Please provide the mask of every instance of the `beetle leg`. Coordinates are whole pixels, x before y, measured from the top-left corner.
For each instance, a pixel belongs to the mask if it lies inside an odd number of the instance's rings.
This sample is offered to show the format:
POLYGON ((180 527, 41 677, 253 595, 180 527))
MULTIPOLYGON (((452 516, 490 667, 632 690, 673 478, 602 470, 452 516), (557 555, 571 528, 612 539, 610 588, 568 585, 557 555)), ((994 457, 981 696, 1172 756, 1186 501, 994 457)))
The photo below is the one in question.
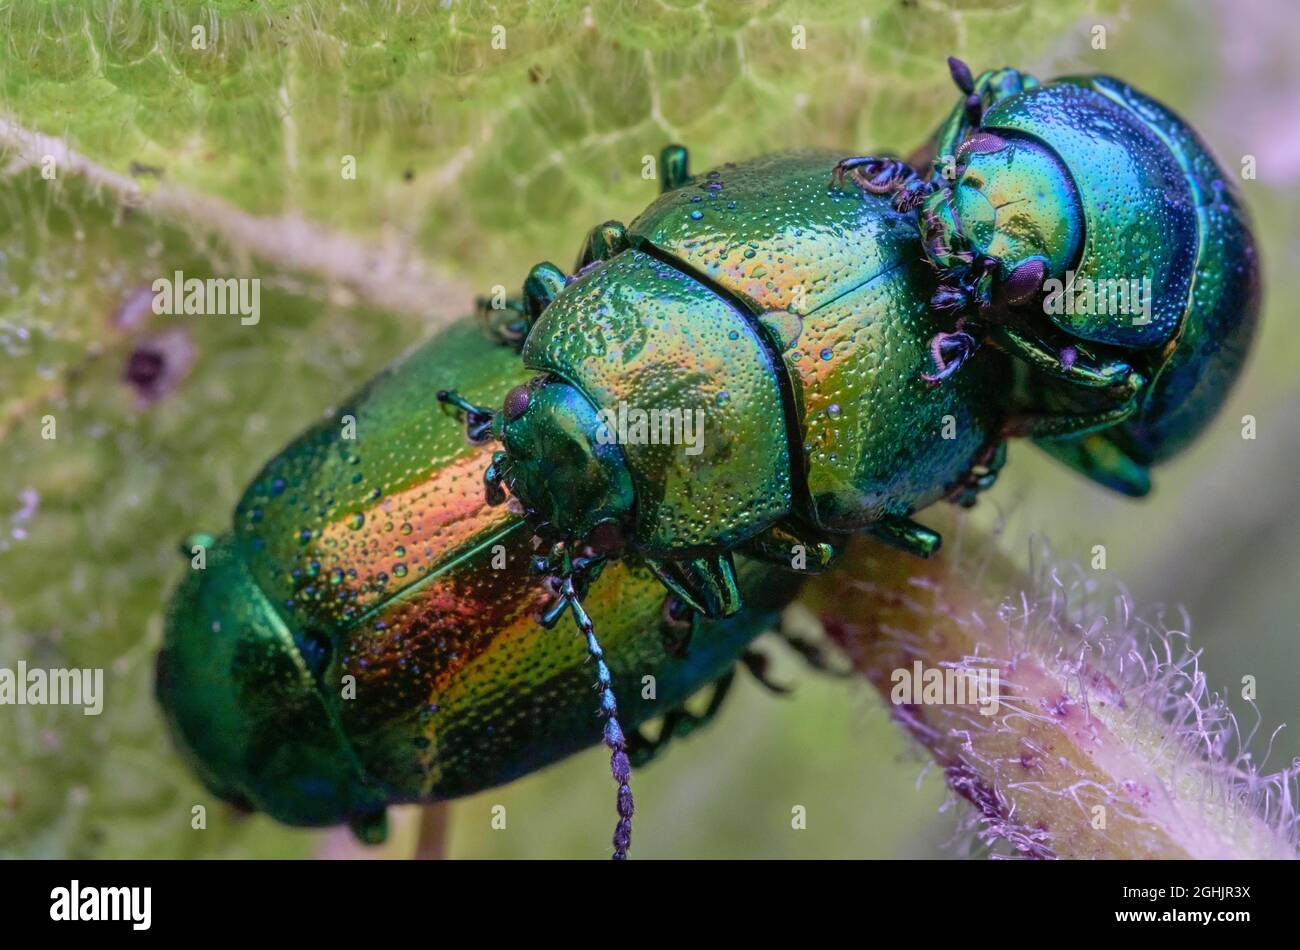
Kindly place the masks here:
MULTIPOLYGON (((921 379, 936 384, 956 373, 979 347, 978 339, 962 329, 954 332, 940 332, 935 334, 930 341, 931 357, 935 367, 935 373, 920 373, 921 379)), ((938 306, 933 299, 931 305, 938 306)))
POLYGON ((1056 352, 1044 341, 1032 338, 1005 324, 990 327, 990 336, 999 347, 1023 361, 1032 369, 1050 377, 1092 390, 1106 390, 1114 405, 1096 412, 1070 413, 1030 413, 1013 415, 1004 420, 1001 435, 1047 439, 1079 437, 1111 427, 1131 417, 1137 410, 1146 385, 1146 377, 1124 361, 1114 361, 1099 365, 1075 346, 1067 346, 1056 352))
POLYGON ((768 671, 769 660, 766 655, 756 650, 751 649, 745 651, 740 658, 741 662, 760 684, 771 692, 780 695, 787 695, 792 691, 791 687, 784 686, 771 680, 768 671))
POLYGON ((1135 461, 1119 447, 1107 433, 1094 433, 1079 439, 1045 440, 1039 444, 1046 451, 1094 481, 1130 497, 1142 497, 1149 493, 1151 484, 1147 466, 1135 461))
POLYGON ((922 558, 929 558, 939 551, 942 541, 941 535, 909 518, 901 516, 886 516, 867 528, 867 532, 877 539, 898 549, 922 558))
POLYGON ((976 504, 978 495, 992 487, 1005 463, 1007 455, 1007 444, 1005 439, 998 438, 988 444, 969 470, 953 487, 947 496, 947 500, 964 508, 972 507, 976 504))
POLYGON ((666 192, 674 190, 686 184, 690 180, 689 165, 689 153, 685 146, 670 144, 661 150, 659 163, 662 183, 661 192, 666 192))
POLYGON ((694 609, 711 618, 727 617, 739 611, 742 605, 732 557, 729 551, 715 556, 693 558, 682 560, 659 560, 647 557, 644 562, 668 588, 694 609))
POLYGON ((851 668, 847 669, 837 666, 832 660, 830 654, 822 644, 816 640, 810 639, 791 631, 784 618, 777 624, 776 635, 812 669, 834 677, 847 677, 855 675, 851 668))
POLYGON ((821 673, 840 678, 846 678, 855 675, 854 670, 837 667, 832 661, 827 651, 819 644, 814 641, 782 631, 780 634, 783 641, 811 668, 821 673))
POLYGON ((627 751, 632 767, 640 767, 654 759, 674 738, 685 738, 697 729, 710 723, 716 716, 728 694, 734 681, 735 673, 733 668, 714 681, 709 701, 705 709, 699 713, 692 712, 684 704, 671 710, 664 715, 657 735, 652 740, 636 729, 627 734, 627 751))
POLYGON ((607 261, 630 246, 625 227, 621 222, 612 220, 591 228, 582 246, 575 267, 575 272, 581 272, 593 263, 607 261))
POLYGON ((891 205, 899 212, 908 213, 918 209, 927 197, 938 189, 938 185, 925 179, 917 170, 903 160, 884 157, 864 156, 840 160, 833 169, 829 187, 842 186, 845 175, 851 173, 858 186, 868 193, 879 195, 892 194, 891 205))
POLYGON ((912 179, 918 177, 917 172, 900 159, 876 156, 859 156, 839 160, 832 170, 831 185, 842 186, 845 176, 851 172, 856 183, 865 191, 877 195, 893 193, 912 179))
POLYGON ((1043 340, 1034 338, 1007 324, 996 324, 989 327, 988 334, 995 345, 1024 362, 1034 370, 1065 382, 1091 389, 1112 389, 1122 398, 1128 398, 1146 382, 1130 365, 1120 360, 1098 365, 1079 352, 1078 347, 1068 346, 1058 349, 1043 340))
POLYGON ((787 519, 771 526, 742 545, 744 553, 763 561, 784 566, 799 572, 816 573, 828 567, 838 552, 829 537, 808 526, 787 519))
POLYGON ((362 843, 368 845, 377 845, 382 844, 386 841, 388 834, 387 809, 379 809, 353 816, 349 820, 349 825, 355 837, 362 843))
MULTIPOLYGON (((1137 411, 1141 396, 1141 384, 1128 400, 1115 408, 1091 413, 1027 414, 1009 416, 1002 425, 1002 434, 1011 437, 1027 437, 1039 440, 1048 440, 1076 438, 1098 432, 1125 421, 1137 411)), ((1132 374, 1142 383, 1142 377, 1136 372, 1132 374)))
POLYGON ((484 326, 490 338, 499 343, 517 347, 521 346, 527 334, 528 326, 525 303, 522 297, 511 297, 501 301, 486 297, 478 297, 475 302, 476 314, 484 326))
POLYGON ((551 262, 545 261, 533 266, 524 282, 523 291, 524 312, 528 325, 532 325, 551 302, 563 290, 567 283, 567 275, 551 262))
POLYGON ((490 439, 494 410, 478 406, 469 402, 457 392, 449 390, 441 390, 436 394, 438 401, 452 406, 465 414, 466 432, 468 440, 475 444, 482 444, 490 439))

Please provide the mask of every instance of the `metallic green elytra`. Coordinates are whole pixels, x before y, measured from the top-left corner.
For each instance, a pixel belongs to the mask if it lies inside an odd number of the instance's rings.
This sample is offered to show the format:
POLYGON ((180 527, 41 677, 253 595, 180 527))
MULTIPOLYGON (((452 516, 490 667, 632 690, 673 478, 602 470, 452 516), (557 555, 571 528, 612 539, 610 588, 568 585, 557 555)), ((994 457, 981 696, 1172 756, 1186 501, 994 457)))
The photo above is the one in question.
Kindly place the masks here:
POLYGON ((1108 76, 1039 81, 1009 68, 974 77, 960 60, 949 63, 963 100, 913 160, 810 151, 767 156, 691 176, 684 147, 664 150, 662 195, 628 226, 609 220, 590 229, 571 275, 547 261, 528 273, 521 297, 483 314, 496 345, 467 323, 450 328, 373 382, 268 464, 239 503, 232 532, 211 543, 206 566, 185 578, 169 613, 157 689, 174 731, 212 791, 299 825, 349 820, 369 840, 380 834, 386 804, 451 798, 512 779, 594 742, 600 720, 618 791, 614 857, 626 857, 631 839, 630 765, 702 720, 681 708, 688 696, 716 682, 710 716, 750 642, 796 594, 800 574, 825 569, 853 532, 865 531, 920 557, 936 553, 941 538, 911 518, 942 498, 968 506, 995 481, 1009 436, 1028 436, 1094 480, 1133 495, 1149 489, 1148 471, 1203 430, 1238 375, 1258 317, 1258 266, 1248 222, 1228 180, 1193 131, 1164 107, 1108 76), (1074 308, 1077 287, 1131 287, 1141 291, 1074 308), (661 714, 665 725, 653 743, 636 729, 661 714), (581 637, 551 629, 570 611, 581 637))
MULTIPOLYGON (((470 395, 485 397, 528 377, 514 351, 491 342, 472 319, 446 329, 386 372, 274 458, 251 484, 237 510, 233 532, 186 541, 187 558, 200 543, 204 564, 187 571, 168 612, 156 688, 172 733, 209 789, 222 798, 296 825, 352 824, 373 841, 387 804, 447 799, 509 781, 591 744, 600 734, 586 650, 570 633, 544 629, 538 617, 555 595, 532 566, 532 532, 518 514, 485 504, 481 474, 491 450, 467 441, 462 424, 432 396, 453 381, 470 395)), ((672 614, 662 586, 645 567, 628 562, 611 564, 591 584, 583 604, 600 628, 622 715, 629 728, 668 712, 668 736, 693 724, 681 704, 702 688, 728 675, 737 658, 794 593, 794 579, 751 559, 737 565, 749 609, 718 622, 672 614)))

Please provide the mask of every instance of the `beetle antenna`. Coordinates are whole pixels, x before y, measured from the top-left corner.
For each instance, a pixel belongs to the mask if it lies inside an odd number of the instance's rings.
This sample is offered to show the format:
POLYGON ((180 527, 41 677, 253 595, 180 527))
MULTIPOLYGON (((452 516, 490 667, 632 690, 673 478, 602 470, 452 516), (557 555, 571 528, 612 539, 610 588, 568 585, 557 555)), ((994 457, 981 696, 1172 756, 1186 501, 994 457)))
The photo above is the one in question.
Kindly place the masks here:
POLYGON ((968 65, 962 60, 954 56, 948 56, 947 62, 952 79, 961 92, 968 95, 974 92, 974 81, 972 73, 968 65))
POLYGON ((613 860, 626 860, 631 841, 633 798, 630 786, 631 770, 626 750, 626 739, 618 719, 617 704, 612 685, 612 679, 590 617, 583 608, 575 588, 572 572, 563 577, 560 600, 571 608, 575 622, 586 639, 588 653, 596 661, 601 714, 606 717, 604 732, 604 743, 611 751, 611 774, 618 785, 617 800, 618 821, 612 841, 614 847, 613 860))

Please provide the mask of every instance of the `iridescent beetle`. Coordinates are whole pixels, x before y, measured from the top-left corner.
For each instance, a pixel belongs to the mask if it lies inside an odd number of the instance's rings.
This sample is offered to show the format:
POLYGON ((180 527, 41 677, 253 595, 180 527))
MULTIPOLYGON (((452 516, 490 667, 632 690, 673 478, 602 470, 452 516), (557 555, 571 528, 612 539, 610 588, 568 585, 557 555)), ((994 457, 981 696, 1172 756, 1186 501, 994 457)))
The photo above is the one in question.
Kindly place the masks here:
MULTIPOLYGON (((733 552, 815 571, 829 561, 848 532, 866 529, 922 557, 938 549, 940 537, 910 519, 913 512, 954 491, 964 501, 995 477, 1005 436, 1031 436, 1102 484, 1136 495, 1148 490, 1147 466, 1168 457, 1203 428, 1228 393, 1252 337, 1258 304, 1257 264, 1249 227, 1225 176, 1192 130, 1164 107, 1108 76, 1063 79, 1043 84, 1010 68, 974 77, 956 58, 949 67, 965 98, 936 136, 937 174, 929 178, 898 159, 779 155, 688 177, 684 149, 665 154, 669 191, 626 228, 612 221, 592 230, 571 278, 547 262, 532 269, 523 291, 522 359, 537 376, 509 392, 499 414, 440 393, 467 413, 473 434, 502 442, 485 476, 488 499, 500 503, 507 488, 548 548, 537 568, 556 577, 560 593, 545 623, 571 608, 594 656, 602 652, 577 596, 583 572, 619 556, 645 563, 689 608, 713 618, 741 609, 733 552), (1143 279, 1128 312, 1046 315, 1040 301, 1046 280, 1066 278, 1103 284, 1143 279), (673 419, 701 418, 704 440, 695 455, 672 446, 673 419), (957 422, 951 440, 939 434, 945 418, 957 422), (851 175, 861 194, 837 188, 851 175), (629 433, 627 416, 650 420, 629 433)), ((605 712, 614 724, 615 701, 605 688, 605 712)))
POLYGON ((632 818, 629 754, 652 751, 632 728, 661 710, 635 693, 642 672, 654 673, 670 714, 662 740, 697 721, 677 708, 688 695, 720 676, 719 699, 732 663, 797 589, 798 572, 822 569, 852 531, 866 531, 922 557, 938 550, 939 536, 910 519, 942 497, 967 505, 997 477, 1007 436, 1026 435, 1101 482, 1137 495, 1147 488, 1146 467, 1170 455, 1203 428, 1236 376, 1254 328, 1258 291, 1251 233, 1224 177, 1193 133, 1162 106, 1103 76, 1040 84, 1012 69, 972 76, 951 61, 965 98, 915 163, 812 152, 770 156, 691 177, 684 148, 669 147, 660 164, 665 193, 628 227, 610 221, 589 233, 572 276, 541 263, 495 322, 500 335, 523 352, 470 344, 459 326, 419 350, 269 462, 240 502, 232 535, 211 541, 207 569, 187 578, 170 608, 157 688, 173 730, 212 790, 297 825, 350 821, 364 838, 379 835, 386 804, 454 797, 514 778, 592 742, 581 648, 547 629, 572 609, 595 668, 618 793, 615 857, 627 854, 632 818), (1097 280, 1128 278, 1134 261, 1151 273, 1150 321, 1033 309, 1045 281, 1073 272, 1097 280), (427 404, 433 390, 464 413, 468 441, 427 404), (695 630, 684 656, 665 646, 664 628, 695 630), (500 413, 473 404, 509 389, 500 413), (357 424, 354 441, 339 436, 345 418, 357 424), (537 573, 518 568, 536 549, 537 573), (358 701, 339 695, 349 678, 358 701))
POLYGON ((953 375, 985 339, 1021 360, 1032 372, 1030 402, 1037 412, 1008 425, 1007 434, 1037 436, 1046 449, 1096 481, 1135 497, 1150 491, 1148 468, 1176 453, 1202 430, 1227 397, 1253 339, 1259 306, 1258 263, 1249 221, 1232 185, 1195 132, 1167 108, 1118 80, 1105 76, 1066 77, 1046 84, 1012 69, 986 72, 977 79, 955 57, 948 62, 955 82, 966 96, 936 136, 931 177, 895 159, 857 158, 840 163, 837 176, 850 172, 871 193, 894 195, 895 208, 918 210, 925 252, 942 280, 931 301, 934 308, 962 315, 957 328, 935 338, 936 377, 953 375))
MULTIPOLYGON (((272 459, 249 485, 235 512, 233 530, 220 537, 193 535, 183 545, 190 567, 167 612, 155 686, 171 734, 210 791, 241 810, 262 811, 287 824, 313 826, 349 823, 362 841, 383 840, 387 805, 450 799, 508 782, 593 744, 596 738, 589 655, 574 637, 543 628, 539 618, 556 593, 531 567, 533 531, 516 512, 484 502, 481 473, 491 454, 487 446, 469 443, 453 414, 432 406, 431 394, 455 381, 476 397, 528 378, 515 353, 491 341, 473 316, 445 328, 349 397, 272 459)), ((680 614, 652 573, 629 560, 610 565, 586 593, 585 603, 612 655, 603 669, 622 696, 625 754, 634 766, 708 719, 725 697, 738 659, 762 673, 748 644, 776 621, 798 588, 798 577, 743 557, 737 565, 747 609, 718 621, 680 614), (662 720, 657 732, 638 728, 651 719, 662 720)))

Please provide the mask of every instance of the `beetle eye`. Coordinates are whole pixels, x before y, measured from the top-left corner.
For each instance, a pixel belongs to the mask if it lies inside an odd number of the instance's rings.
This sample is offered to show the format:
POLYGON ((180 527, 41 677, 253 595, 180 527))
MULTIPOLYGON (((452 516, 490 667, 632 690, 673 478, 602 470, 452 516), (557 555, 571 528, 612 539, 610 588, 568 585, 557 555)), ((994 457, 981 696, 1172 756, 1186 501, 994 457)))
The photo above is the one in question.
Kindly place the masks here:
POLYGON ((967 137, 958 148, 955 157, 959 163, 967 154, 985 154, 998 151, 1006 146, 1005 140, 998 136, 988 132, 975 132, 967 137))
POLYGON ((507 421, 512 421, 523 415, 529 406, 530 398, 530 391, 526 385, 520 385, 511 390, 505 399, 504 410, 507 421))
POLYGON ((1046 266, 1042 258, 1036 257, 1022 263, 1015 268, 1008 277, 1004 285, 1004 293, 1007 303, 1016 306, 1024 304, 1033 298, 1041 288, 1046 274, 1046 266))

